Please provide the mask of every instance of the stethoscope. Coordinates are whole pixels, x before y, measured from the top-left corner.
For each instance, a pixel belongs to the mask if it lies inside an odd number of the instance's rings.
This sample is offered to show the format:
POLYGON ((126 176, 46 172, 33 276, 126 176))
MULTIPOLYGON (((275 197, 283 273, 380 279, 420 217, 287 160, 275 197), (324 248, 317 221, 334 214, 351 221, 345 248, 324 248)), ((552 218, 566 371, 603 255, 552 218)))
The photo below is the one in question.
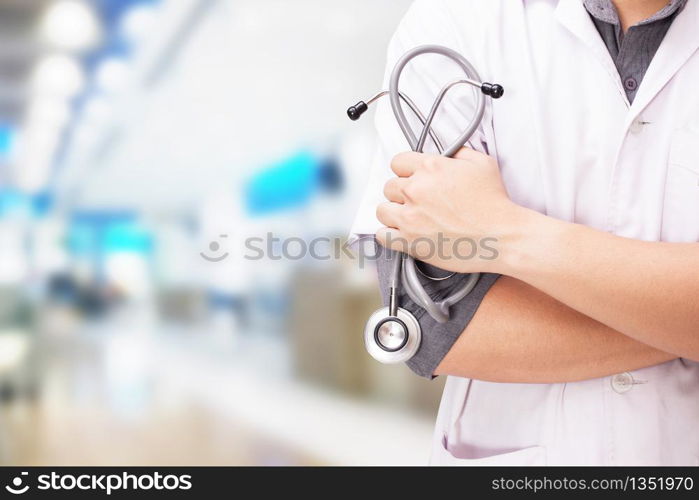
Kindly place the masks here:
MULTIPOLYGON (((388 90, 378 93, 365 102, 361 101, 346 111, 350 119, 356 120, 366 111, 370 105, 385 95, 389 96, 392 110, 398 124, 413 151, 422 152, 428 135, 442 156, 453 157, 471 137, 481 123, 485 107, 484 94, 496 99, 503 95, 504 90, 501 85, 482 82, 475 68, 460 54, 449 48, 436 45, 423 45, 410 50, 399 59, 391 74, 388 90), (452 60, 464 71, 466 78, 455 80, 445 85, 438 94, 426 118, 413 101, 399 89, 400 78, 405 67, 413 58, 426 53, 442 55, 452 60), (481 91, 475 90, 476 110, 469 124, 452 144, 445 149, 432 128, 432 123, 444 97, 449 90, 458 84, 468 84, 481 91), (423 125, 419 138, 413 131, 405 115, 401 102, 405 103, 423 125)), ((431 276, 419 269, 414 259, 408 255, 396 252, 392 264, 388 306, 375 311, 369 318, 364 331, 365 346, 371 356, 382 363, 398 363, 407 361, 415 355, 421 343, 421 328, 415 316, 398 305, 399 286, 403 286, 411 300, 423 309, 439 323, 448 321, 450 307, 460 301, 472 291, 480 277, 478 273, 469 274, 464 284, 450 295, 435 303, 420 283, 419 274, 430 280, 445 280, 457 274, 452 273, 442 277, 431 276)))

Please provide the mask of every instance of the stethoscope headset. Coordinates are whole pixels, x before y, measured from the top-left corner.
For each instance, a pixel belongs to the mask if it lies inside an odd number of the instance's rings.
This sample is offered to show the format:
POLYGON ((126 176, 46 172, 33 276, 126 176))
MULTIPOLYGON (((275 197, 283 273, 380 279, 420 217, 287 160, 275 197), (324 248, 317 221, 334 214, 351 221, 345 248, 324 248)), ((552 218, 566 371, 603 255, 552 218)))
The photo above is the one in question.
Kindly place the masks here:
MULTIPOLYGON (((432 140, 438 152, 443 156, 452 157, 467 143, 482 121, 485 108, 485 95, 498 99, 505 92, 501 85, 482 82, 476 70, 467 59, 452 49, 437 45, 423 45, 408 51, 397 62, 391 73, 388 90, 381 91, 365 102, 361 101, 348 109, 347 114, 352 121, 357 120, 367 110, 370 105, 382 97, 388 95, 393 113, 398 124, 413 151, 422 152, 428 135, 432 140), (436 54, 444 56, 456 63, 465 74, 466 78, 455 80, 445 85, 437 95, 428 114, 424 116, 417 106, 406 94, 399 90, 399 83, 403 70, 411 60, 422 54, 436 54), (476 99, 474 114, 469 124, 452 144, 445 149, 432 128, 432 122, 447 92, 459 84, 466 84, 480 90, 474 92, 476 99), (401 103, 405 103, 422 125, 419 137, 413 132, 401 103)), ((469 274, 464 284, 442 300, 435 302, 428 294, 420 281, 419 274, 430 280, 444 280, 453 277, 455 272, 442 277, 431 276, 420 270, 412 256, 398 252, 393 258, 389 291, 389 305, 374 312, 367 321, 364 332, 365 347, 371 356, 382 363, 399 363, 407 361, 415 355, 421 343, 421 330, 419 322, 411 312, 399 306, 398 297, 400 286, 404 287, 411 300, 423 309, 439 323, 448 321, 450 307, 460 301, 472 291, 480 277, 478 273, 469 274)))

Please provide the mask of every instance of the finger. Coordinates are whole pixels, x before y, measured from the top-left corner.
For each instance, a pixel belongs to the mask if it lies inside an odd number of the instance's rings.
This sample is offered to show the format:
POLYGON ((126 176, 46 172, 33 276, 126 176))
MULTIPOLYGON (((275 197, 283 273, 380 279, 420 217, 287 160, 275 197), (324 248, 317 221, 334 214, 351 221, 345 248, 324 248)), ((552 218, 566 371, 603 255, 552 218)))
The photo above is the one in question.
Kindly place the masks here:
POLYGON ((376 211, 377 219, 386 226, 394 228, 398 228, 398 222, 400 218, 400 212, 404 205, 392 202, 386 202, 378 205, 376 211))
POLYGON ((419 168, 423 160, 424 154, 410 151, 401 153, 394 156, 391 162, 391 169, 398 177, 409 177, 419 168))
POLYGON ((405 197, 403 191, 408 182, 408 178, 398 177, 394 177, 389 179, 384 186, 384 195, 387 200, 393 202, 402 204, 405 203, 405 197))

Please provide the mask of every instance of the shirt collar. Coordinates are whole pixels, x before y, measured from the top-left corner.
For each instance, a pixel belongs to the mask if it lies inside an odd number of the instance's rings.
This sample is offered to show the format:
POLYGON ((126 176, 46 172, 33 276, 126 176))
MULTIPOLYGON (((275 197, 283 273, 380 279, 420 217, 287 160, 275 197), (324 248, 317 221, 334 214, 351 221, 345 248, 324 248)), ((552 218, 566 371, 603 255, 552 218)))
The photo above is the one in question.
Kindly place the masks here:
MULTIPOLYGON (((583 4, 590 15, 599 20, 610 24, 619 25, 619 19, 618 14, 612 0, 583 0, 583 4)), ((669 0, 666 6, 648 18, 636 24, 639 25, 648 24, 668 17, 675 14, 679 10, 686 4, 687 0, 669 0)))

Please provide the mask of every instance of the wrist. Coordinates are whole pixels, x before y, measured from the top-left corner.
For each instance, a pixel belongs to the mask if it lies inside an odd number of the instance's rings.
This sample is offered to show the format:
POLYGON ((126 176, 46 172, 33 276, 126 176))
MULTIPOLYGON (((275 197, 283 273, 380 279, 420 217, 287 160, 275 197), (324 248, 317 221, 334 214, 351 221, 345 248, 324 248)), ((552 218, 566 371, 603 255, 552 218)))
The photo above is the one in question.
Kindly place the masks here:
POLYGON ((552 266, 554 257, 560 253, 562 243, 569 240, 565 237, 566 229, 570 224, 517 205, 511 217, 508 230, 503 237, 502 246, 502 253, 498 266, 498 272, 524 281, 532 272, 539 272, 552 266))

